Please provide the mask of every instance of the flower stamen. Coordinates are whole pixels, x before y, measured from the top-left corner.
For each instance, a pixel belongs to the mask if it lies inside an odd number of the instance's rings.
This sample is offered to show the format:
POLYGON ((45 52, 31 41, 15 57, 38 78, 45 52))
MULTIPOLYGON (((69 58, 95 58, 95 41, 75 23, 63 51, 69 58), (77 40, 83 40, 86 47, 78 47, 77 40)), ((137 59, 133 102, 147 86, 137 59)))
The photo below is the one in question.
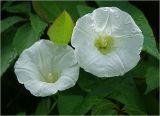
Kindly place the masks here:
POLYGON ((110 52, 113 48, 113 46, 114 42, 112 37, 108 35, 104 37, 100 36, 96 39, 95 44, 96 48, 103 54, 105 55, 106 54, 110 52))
POLYGON ((57 74, 49 73, 46 81, 49 83, 52 83, 57 81, 58 79, 58 75, 57 74))

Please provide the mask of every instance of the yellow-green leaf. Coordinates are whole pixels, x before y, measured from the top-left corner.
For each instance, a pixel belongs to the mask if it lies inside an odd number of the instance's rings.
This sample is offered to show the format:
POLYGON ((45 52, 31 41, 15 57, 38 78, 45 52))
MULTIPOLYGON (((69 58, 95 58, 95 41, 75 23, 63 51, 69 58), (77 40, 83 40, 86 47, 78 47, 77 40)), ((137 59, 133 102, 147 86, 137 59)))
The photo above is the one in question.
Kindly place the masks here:
POLYGON ((47 33, 50 39, 51 40, 56 43, 59 44, 64 44, 62 45, 67 44, 70 42, 71 36, 73 29, 74 24, 72 19, 71 16, 66 12, 68 11, 63 11, 63 12, 53 23, 49 28, 47 33))

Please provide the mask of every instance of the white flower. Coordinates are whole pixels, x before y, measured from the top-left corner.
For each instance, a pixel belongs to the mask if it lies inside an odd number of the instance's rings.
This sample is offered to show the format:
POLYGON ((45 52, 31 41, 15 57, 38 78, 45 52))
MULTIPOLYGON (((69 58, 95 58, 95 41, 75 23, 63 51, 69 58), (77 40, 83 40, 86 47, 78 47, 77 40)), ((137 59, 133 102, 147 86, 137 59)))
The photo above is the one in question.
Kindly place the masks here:
POLYGON ((75 58, 74 55, 73 49, 69 46, 68 45, 64 46, 60 46, 55 44, 48 40, 40 40, 33 45, 29 48, 23 51, 16 63, 15 66, 15 72, 17 76, 18 81, 22 84, 24 84, 25 88, 29 90, 33 95, 38 96, 48 96, 55 93, 59 90, 61 91, 69 88, 75 85, 76 82, 78 78, 79 72, 79 67, 75 58))
POLYGON ((103 7, 95 10, 91 13, 87 14, 82 17, 77 21, 73 31, 71 43, 74 48, 75 48, 75 55, 77 59, 80 66, 81 67, 86 71, 91 73, 99 77, 110 77, 115 76, 122 75, 130 70, 134 67, 135 67, 138 62, 140 58, 140 54, 143 44, 143 36, 141 31, 135 23, 131 16, 127 13, 115 7, 103 7))

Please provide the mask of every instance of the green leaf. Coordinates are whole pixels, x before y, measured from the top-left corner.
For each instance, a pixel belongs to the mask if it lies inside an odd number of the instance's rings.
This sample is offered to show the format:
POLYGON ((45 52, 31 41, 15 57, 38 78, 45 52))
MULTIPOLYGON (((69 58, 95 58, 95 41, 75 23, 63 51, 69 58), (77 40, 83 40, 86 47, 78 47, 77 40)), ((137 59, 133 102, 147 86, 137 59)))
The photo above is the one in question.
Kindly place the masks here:
POLYGON ((2 56, 1 61, 2 59, 1 70, 1 77, 2 75, 7 69, 7 67, 8 69, 10 65, 16 57, 17 55, 17 54, 13 48, 12 47, 10 43, 8 45, 2 48, 2 53, 1 54, 2 56))
POLYGON ((38 106, 36 110, 34 115, 45 115, 49 114, 54 107, 55 107, 56 103, 57 102, 53 103, 52 102, 50 98, 51 97, 45 97, 47 98, 43 98, 38 105, 38 106))
POLYGON ((109 78, 101 80, 101 82, 99 82, 99 86, 93 89, 89 94, 91 96, 97 96, 99 99, 102 98, 106 97, 111 98, 120 102, 124 104, 125 105, 131 104, 132 105, 136 108, 138 109, 134 109, 142 112, 146 111, 145 110, 145 107, 142 99, 140 94, 137 89, 135 84, 132 78, 127 76, 125 76, 121 77, 109 78))
POLYGON ((13 13, 29 13, 31 10, 31 6, 30 2, 22 2, 24 3, 20 3, 15 5, 11 5, 11 6, 6 8, 6 11, 13 13))
POLYGON ((2 20, 1 23, 1 32, 5 31, 6 30, 10 27, 19 22, 24 21, 24 19, 20 17, 16 16, 11 16, 13 17, 7 17, 7 18, 2 20))
POLYGON ((17 55, 17 52, 13 49, 12 42, 15 34, 17 30, 17 28, 15 27, 13 27, 7 30, 2 34, 1 41, 1 62, 2 60, 1 65, 1 77, 2 75, 9 67, 13 62, 17 55))
POLYGON ((136 107, 140 110, 145 111, 144 104, 139 92, 138 91, 135 84, 133 80, 134 79, 130 77, 126 77, 124 76, 122 80, 118 81, 120 82, 115 85, 114 83, 114 87, 115 86, 112 90, 114 92, 110 95, 109 96, 109 97, 114 99, 126 105, 132 105, 136 107))
POLYGON ((36 34, 36 36, 37 34, 39 38, 40 37, 47 26, 47 22, 46 24, 39 16, 32 14, 30 14, 30 18, 32 27, 36 34))
POLYGON ((73 25, 74 27, 73 21, 69 14, 65 11, 54 21, 54 22, 49 28, 47 33, 50 39, 54 42, 60 44, 68 44, 70 42, 71 36, 73 29, 73 25))
POLYGON ((63 1, 59 2, 54 2, 56 6, 60 9, 60 13, 58 15, 65 10, 70 14, 74 21, 76 21, 79 17, 78 11, 77 11, 76 7, 79 5, 85 5, 85 1, 74 1, 70 2, 66 1, 61 2, 63 1))
POLYGON ((71 115, 74 111, 75 108, 79 106, 79 105, 82 101, 83 100, 83 96, 79 95, 69 95, 65 94, 67 95, 63 94, 60 94, 58 98, 58 108, 60 115, 71 115))
POLYGON ((111 94, 112 90, 108 89, 102 89, 106 87, 101 87, 103 86, 102 83, 102 79, 100 79, 89 73, 84 71, 85 70, 80 69, 79 79, 78 80, 78 84, 80 87, 82 89, 87 92, 89 92, 89 94, 87 95, 91 96, 95 96, 101 98, 102 98, 110 94, 111 94))
POLYGON ((151 114, 154 115, 159 114, 159 100, 157 95, 159 94, 159 90, 155 91, 153 91, 145 95, 143 99, 144 99, 145 103, 145 107, 146 107, 147 114, 151 114))
POLYGON ((93 106, 100 102, 101 102, 101 98, 100 100, 97 96, 93 95, 95 96, 86 95, 83 100, 75 109, 72 113, 73 114, 79 115, 83 115, 87 113, 93 106))
POLYGON ((100 99, 104 98, 105 97, 111 98, 116 100, 126 105, 127 104, 131 104, 137 107, 141 110, 145 110, 142 99, 141 100, 141 95, 139 93, 133 80, 130 76, 125 75, 121 77, 105 78, 96 80, 96 79, 97 78, 92 75, 86 74, 85 76, 85 72, 80 72, 80 76, 78 82, 78 83, 82 89, 86 91, 86 90, 90 93, 87 95, 92 96, 94 96, 100 99))
POLYGON ((102 1, 97 1, 98 5, 102 7, 104 6, 109 7, 113 7, 111 6, 117 7, 124 11, 128 12, 133 18, 134 20, 141 30, 144 36, 144 41, 143 50, 149 54, 152 55, 158 59, 159 59, 159 54, 156 44, 154 36, 151 28, 149 24, 142 11, 139 10, 139 9, 125 1, 126 2, 121 2, 105 1, 106 2, 102 1))
POLYGON ((77 82, 81 89, 82 89, 87 92, 89 92, 94 88, 98 86, 99 86, 99 82, 98 84, 99 79, 93 75, 84 71, 83 69, 80 69, 79 77, 78 82, 77 82))
POLYGON ((131 105, 127 105, 122 109, 126 111, 125 112, 129 114, 130 115, 146 115, 146 113, 142 112, 144 111, 138 110, 140 109, 136 107, 131 105))
POLYGON ((117 115, 117 111, 115 109, 117 106, 113 103, 111 101, 104 99, 106 100, 104 100, 101 102, 95 105, 92 109, 92 115, 117 115))
POLYGON ((6 2, 2 4, 2 10, 4 10, 11 6, 11 4, 14 2, 12 1, 6 1, 6 2))
POLYGON ((16 50, 19 54, 25 49, 29 47, 35 42, 38 40, 38 36, 37 36, 29 23, 28 23, 26 24, 25 24, 18 28, 18 29, 14 38, 13 45, 16 50))
POLYGON ((75 2, 71 1, 73 2, 64 1, 58 2, 60 1, 33 1, 32 4, 35 11, 40 17, 48 22, 53 22, 58 15, 65 10, 69 12, 69 13, 73 18, 76 21, 79 17, 77 9, 76 11, 76 6, 79 5, 83 5, 86 3, 83 1, 73 1, 75 2))
POLYGON ((157 68, 155 67, 151 67, 149 68, 148 69, 146 75, 145 74, 146 78, 147 88, 145 92, 146 93, 150 92, 150 91, 154 90, 154 89, 159 87, 159 70, 157 66, 157 68))
POLYGON ((16 115, 19 116, 25 116, 27 114, 24 112, 20 112, 16 115))
POLYGON ((82 16, 88 13, 91 13, 95 8, 90 7, 82 5, 78 5, 77 8, 79 15, 82 16))
POLYGON ((54 5, 54 2, 50 2, 38 1, 32 1, 32 4, 35 11, 40 17, 48 22, 52 22, 56 17, 57 14, 59 14, 59 10, 57 6, 54 5))
POLYGON ((128 73, 130 76, 134 76, 135 78, 136 80, 137 78, 137 83, 138 83, 140 83, 140 84, 141 87, 138 88, 143 92, 145 91, 145 94, 159 87, 159 83, 158 85, 159 79, 159 70, 158 66, 159 68, 158 62, 159 64, 159 60, 152 56, 148 56, 148 55, 143 58, 141 60, 135 68, 133 69, 128 73), (141 83, 140 82, 140 81, 143 82, 144 84, 144 85, 142 88, 142 83, 141 83), (146 83, 147 85, 147 90, 146 87, 146 83))
POLYGON ((107 96, 113 92, 112 88, 113 90, 115 87, 115 85, 119 84, 119 83, 121 79, 122 78, 103 78, 105 79, 98 78, 95 76, 81 69, 80 72, 79 78, 78 80, 78 84, 81 88, 82 89, 87 92, 89 92, 88 95, 91 96, 95 96, 99 98, 103 98, 107 96), (109 88, 111 89, 106 89, 109 88))

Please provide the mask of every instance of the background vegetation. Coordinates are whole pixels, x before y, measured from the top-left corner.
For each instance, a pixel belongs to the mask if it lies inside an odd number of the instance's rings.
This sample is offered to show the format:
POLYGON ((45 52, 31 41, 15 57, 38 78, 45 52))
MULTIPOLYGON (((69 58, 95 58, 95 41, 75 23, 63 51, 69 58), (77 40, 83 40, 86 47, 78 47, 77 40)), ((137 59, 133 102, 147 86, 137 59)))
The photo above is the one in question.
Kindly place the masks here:
POLYGON ((63 1, 55 2, 57 1, 40 2, 36 1, 32 2, 3 1, 1 4, 2 5, 1 10, 2 17, 1 18, 1 112, 3 115, 8 114, 20 115, 31 114, 41 114, 45 115, 50 114, 69 114, 67 115, 76 114, 84 115, 85 114, 91 115, 110 114, 128 114, 132 115, 137 114, 158 114, 159 106, 158 104, 159 100, 159 52, 157 47, 159 42, 158 37, 158 26, 159 22, 158 17, 158 2, 132 2, 94 1, 90 2, 82 1, 63 1), (22 51, 30 46, 35 42, 41 38, 50 39, 47 35, 47 31, 49 27, 61 13, 65 10, 70 14, 75 24, 77 19, 87 13, 92 12, 96 8, 105 6, 115 6, 127 12, 132 16, 136 23, 141 29, 144 35, 144 43, 143 50, 141 54, 141 59, 137 66, 122 77, 117 77, 100 79, 86 72, 82 69, 80 69, 80 74, 78 82, 74 87, 59 93, 58 94, 43 98, 31 95, 29 91, 25 89, 23 85, 19 84, 14 73, 14 64, 22 51))

